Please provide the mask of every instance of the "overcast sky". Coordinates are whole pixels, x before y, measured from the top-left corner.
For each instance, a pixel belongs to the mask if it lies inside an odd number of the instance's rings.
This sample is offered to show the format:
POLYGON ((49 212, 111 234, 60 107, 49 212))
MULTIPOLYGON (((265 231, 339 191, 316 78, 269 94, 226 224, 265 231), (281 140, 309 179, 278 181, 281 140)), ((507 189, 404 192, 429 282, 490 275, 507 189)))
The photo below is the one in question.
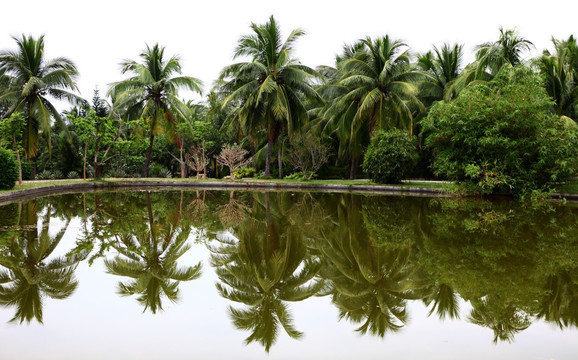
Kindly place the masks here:
POLYGON ((313 67, 320 65, 333 65, 334 55, 340 52, 343 45, 367 36, 373 37, 388 34, 407 43, 413 52, 424 52, 445 42, 465 44, 467 60, 472 60, 474 45, 498 39, 499 27, 518 29, 521 35, 536 44, 533 57, 551 46, 551 36, 561 39, 573 34, 578 36, 578 0, 539 1, 484 0, 475 2, 465 1, 429 1, 419 0, 400 2, 359 0, 346 2, 306 0, 279 1, 273 0, 160 1, 104 0, 97 1, 67 0, 29 0, 25 2, 10 1, 1 5, 3 15, 0 24, 0 49, 15 49, 15 41, 10 37, 26 34, 35 36, 45 34, 45 54, 47 58, 63 56, 74 61, 80 72, 78 84, 83 97, 90 99, 94 88, 98 86, 103 96, 109 83, 123 79, 118 64, 124 59, 137 59, 147 44, 159 43, 166 46, 165 55, 180 55, 184 74, 201 79, 207 92, 223 67, 231 63, 233 51, 240 36, 251 32, 250 23, 263 24, 271 14, 279 21, 284 38, 294 28, 302 28, 308 33, 296 43, 296 55, 303 64, 313 67))

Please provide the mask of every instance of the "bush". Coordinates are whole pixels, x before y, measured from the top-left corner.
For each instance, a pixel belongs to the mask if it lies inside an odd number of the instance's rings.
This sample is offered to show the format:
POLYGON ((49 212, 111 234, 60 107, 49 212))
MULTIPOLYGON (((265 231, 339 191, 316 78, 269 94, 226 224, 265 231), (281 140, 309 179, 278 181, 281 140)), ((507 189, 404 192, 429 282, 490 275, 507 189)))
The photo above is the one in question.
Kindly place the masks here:
POLYGON ((3 148, 0 148, 0 190, 9 190, 14 188, 15 184, 18 179, 18 166, 17 161, 15 157, 12 152, 3 148))
POLYGON ((578 164, 578 135, 576 129, 568 126, 551 112, 552 103, 542 85, 541 79, 528 68, 505 66, 492 81, 469 87, 462 91, 456 99, 448 103, 439 103, 433 106, 422 125, 428 136, 425 143, 432 147, 435 155, 433 167, 436 174, 457 182, 468 192, 486 194, 506 191, 518 194, 529 193, 535 190, 546 190, 551 182, 562 181, 575 174, 578 164))
POLYGON ((373 181, 379 183, 399 183, 412 172, 418 157, 417 147, 415 138, 408 135, 407 131, 397 129, 393 129, 379 134, 374 137, 366 151, 362 165, 365 174, 373 181))
POLYGON ((71 171, 66 175, 67 179, 76 179, 80 178, 80 176, 78 172, 76 171, 71 171))
POLYGON ((244 166, 234 171, 233 174, 232 178, 237 179, 252 177, 255 175, 256 170, 252 167, 250 167, 244 166))

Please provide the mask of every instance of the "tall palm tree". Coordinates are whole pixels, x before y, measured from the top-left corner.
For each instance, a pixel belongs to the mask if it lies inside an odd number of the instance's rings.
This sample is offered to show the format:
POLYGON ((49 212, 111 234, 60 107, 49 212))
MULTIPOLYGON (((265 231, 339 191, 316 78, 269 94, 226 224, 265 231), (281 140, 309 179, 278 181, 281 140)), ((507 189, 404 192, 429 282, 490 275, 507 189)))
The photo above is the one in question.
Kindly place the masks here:
POLYGON ((345 92, 329 104, 324 115, 328 120, 329 129, 335 129, 349 136, 350 178, 354 177, 357 164, 363 148, 368 144, 375 131, 389 127, 399 127, 406 128, 411 136, 413 129, 413 120, 416 113, 425 108, 417 96, 417 83, 427 78, 427 74, 416 70, 410 63, 410 56, 408 51, 401 51, 406 45, 400 41, 386 36, 375 39, 367 38, 352 47, 353 51, 338 67, 341 73, 339 84, 345 92))
POLYGON ((35 159, 38 153, 39 137, 40 132, 49 138, 52 118, 58 122, 63 123, 61 116, 51 102, 51 98, 60 101, 64 100, 76 105, 84 106, 87 102, 72 92, 78 90, 76 83, 78 71, 72 60, 62 57, 51 60, 44 58, 44 35, 36 39, 31 36, 22 35, 21 39, 13 37, 17 44, 17 50, 13 51, 5 50, 0 52, 0 72, 3 72, 8 82, 8 86, 0 93, 0 105, 7 106, 7 115, 16 112, 22 113, 26 120, 26 124, 23 136, 23 146, 27 159, 35 159))
POLYGON ((152 153, 154 137, 165 133, 169 139, 178 140, 175 136, 176 128, 176 117, 188 118, 189 114, 188 108, 178 97, 178 90, 185 89, 195 92, 201 93, 202 82, 195 78, 187 76, 172 76, 182 73, 179 57, 174 56, 167 60, 164 56, 164 47, 157 44, 151 47, 147 45, 146 49, 140 55, 142 63, 131 60, 126 60, 121 63, 121 73, 132 75, 127 79, 111 84, 108 93, 113 99, 113 108, 110 112, 120 114, 129 120, 144 118, 149 124, 149 145, 141 176, 147 177, 152 153))
POLYGON ((284 130, 290 136, 299 131, 308 118, 306 107, 304 103, 304 97, 319 98, 310 82, 311 78, 317 75, 314 70, 299 63, 292 55, 294 42, 306 33, 300 29, 293 30, 283 43, 279 27, 273 16, 264 25, 250 24, 254 34, 241 36, 233 57, 249 56, 251 61, 232 64, 223 70, 219 79, 221 92, 226 96, 223 106, 231 105, 234 109, 233 115, 229 122, 244 129, 246 135, 256 136, 258 131, 264 130, 267 141, 265 176, 270 176, 271 153, 274 145, 284 130))

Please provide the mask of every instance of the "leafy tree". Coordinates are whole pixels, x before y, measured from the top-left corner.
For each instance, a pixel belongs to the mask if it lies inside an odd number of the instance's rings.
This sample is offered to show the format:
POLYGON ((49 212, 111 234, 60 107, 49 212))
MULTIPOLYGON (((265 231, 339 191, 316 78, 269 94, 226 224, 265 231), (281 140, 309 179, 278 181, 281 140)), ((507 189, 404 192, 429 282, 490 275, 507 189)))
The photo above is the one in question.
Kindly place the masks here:
POLYGON ((178 90, 182 88, 195 92, 201 93, 202 82, 194 77, 183 76, 171 77, 175 74, 181 74, 180 58, 174 56, 167 60, 164 57, 164 47, 155 44, 152 48, 148 46, 140 55, 142 63, 131 60, 122 61, 122 73, 133 75, 127 79, 111 84, 108 94, 113 98, 113 107, 112 112, 122 114, 128 121, 143 118, 149 123, 149 144, 141 174, 142 178, 148 176, 154 140, 155 136, 166 133, 167 138, 179 141, 176 136, 177 124, 177 118, 188 118, 190 109, 178 98, 178 90))
POLYGON ((545 189, 550 182, 560 181, 576 174, 578 167, 576 155, 578 148, 578 136, 576 130, 568 127, 550 112, 552 104, 541 84, 541 79, 526 68, 505 66, 494 80, 465 89, 454 101, 445 104, 437 103, 423 122, 424 130, 428 132, 427 143, 435 151, 434 170, 436 174, 461 183, 471 192, 488 193, 500 191, 511 191, 518 194, 536 189, 545 189))
POLYGON ((6 141, 11 144, 12 149, 16 155, 18 167, 18 179, 19 185, 22 185, 22 163, 20 155, 20 151, 22 150, 21 144, 23 129, 25 125, 25 120, 20 113, 12 113, 9 118, 0 121, 0 141, 2 140, 6 141))
POLYGON ((93 155, 94 173, 94 178, 100 178, 103 166, 112 156, 108 155, 120 135, 121 128, 115 119, 107 117, 101 117, 96 114, 95 110, 91 109, 88 113, 86 117, 73 117, 69 115, 69 119, 75 129, 75 133, 79 136, 79 140, 84 144, 83 159, 83 179, 86 179, 86 171, 87 159, 89 148, 93 155))
POLYGON ((14 188, 15 184, 18 179, 18 164, 11 151, 0 147, 0 190, 8 190, 14 188))
POLYGON ((13 37, 17 44, 17 51, 0 51, 0 69, 9 79, 9 86, 0 96, 0 103, 8 106, 7 113, 19 112, 23 114, 26 124, 23 134, 23 149, 28 160, 36 158, 38 153, 39 137, 41 131, 49 140, 50 136, 51 118, 62 124, 62 119, 54 105, 50 102, 50 98, 67 101, 73 104, 85 104, 85 101, 72 92, 77 90, 76 80, 78 72, 73 62, 66 58, 61 57, 51 60, 44 58, 44 35, 35 40, 32 36, 23 36, 19 38, 13 37))
POLYGON ((251 57, 251 62, 235 63, 225 68, 220 75, 220 90, 226 97, 222 106, 232 105, 234 110, 229 124, 237 124, 247 134, 256 137, 258 131, 265 130, 267 142, 265 176, 270 176, 272 148, 284 130, 290 136, 301 130, 308 118, 307 110, 304 101, 305 97, 318 98, 317 94, 311 85, 309 80, 317 74, 313 69, 300 64, 292 55, 294 42, 306 33, 300 29, 293 30, 283 43, 279 27, 272 15, 264 25, 250 24, 254 34, 241 36, 234 57, 247 56, 251 57))

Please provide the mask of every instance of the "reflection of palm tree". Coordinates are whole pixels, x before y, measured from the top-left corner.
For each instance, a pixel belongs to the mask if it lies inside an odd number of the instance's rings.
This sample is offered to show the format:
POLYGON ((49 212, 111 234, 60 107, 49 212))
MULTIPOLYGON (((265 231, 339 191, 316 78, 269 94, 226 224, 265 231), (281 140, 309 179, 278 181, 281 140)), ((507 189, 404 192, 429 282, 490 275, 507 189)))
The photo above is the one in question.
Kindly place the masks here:
POLYGON ((42 228, 38 234, 37 227, 37 215, 35 203, 31 202, 26 204, 19 222, 20 230, 15 233, 11 243, 0 258, 0 264, 8 270, 0 270, 0 305, 9 307, 14 306, 17 310, 11 321, 29 322, 35 317, 41 324, 43 320, 42 303, 43 295, 56 299, 64 299, 71 295, 79 284, 74 275, 77 263, 84 259, 86 254, 79 254, 69 257, 60 257, 48 259, 59 243, 68 227, 70 219, 67 219, 65 226, 54 236, 50 236, 49 229, 51 214, 50 205, 42 224, 42 228))
POLYGON ((439 284, 436 283, 429 288, 426 296, 423 300, 427 306, 432 305, 428 315, 431 316, 435 311, 440 319, 445 319, 447 317, 451 319, 459 319, 460 316, 459 311, 459 296, 451 286, 443 283, 439 284))
POLYGON ((340 317, 362 325, 356 330, 363 334, 369 333, 383 337, 387 331, 398 331, 407 322, 406 303, 407 299, 415 298, 416 282, 414 277, 416 268, 409 262, 410 248, 405 246, 394 248, 378 247, 370 238, 361 218, 361 212, 350 204, 339 207, 338 220, 339 226, 331 226, 336 230, 327 232, 325 237, 319 243, 318 247, 327 262, 320 275, 331 281, 333 301, 340 311, 340 317))
POLYGON ((113 259, 105 261, 105 265, 109 273, 116 275, 129 277, 133 280, 119 283, 119 294, 126 296, 141 294, 137 299, 145 308, 145 312, 148 307, 153 313, 162 308, 162 295, 174 302, 178 300, 178 285, 180 281, 188 281, 198 278, 201 274, 201 264, 179 268, 176 261, 189 250, 190 246, 186 242, 191 231, 190 227, 180 224, 180 208, 175 212, 169 213, 163 221, 155 221, 151 202, 150 193, 146 192, 147 213, 145 217, 149 222, 143 226, 138 226, 132 221, 124 223, 125 227, 118 233, 114 235, 116 241, 111 245, 120 253, 113 259))
POLYGON ((511 304, 502 304, 496 297, 487 297, 479 300, 472 301, 473 308, 468 319, 474 324, 492 329, 494 333, 494 337, 493 341, 497 344, 498 340, 511 342, 516 334, 526 329, 532 324, 528 314, 511 304))
POLYGON ((252 331, 246 339, 247 344, 257 340, 268 350, 274 344, 278 336, 279 324, 291 338, 300 338, 303 334, 296 330, 285 301, 300 301, 315 295, 323 286, 322 282, 312 281, 319 269, 319 263, 309 256, 302 233, 282 222, 283 217, 272 216, 267 206, 268 215, 260 216, 260 202, 256 202, 257 209, 253 215, 267 219, 265 222, 250 218, 240 226, 233 227, 233 232, 237 239, 232 239, 224 236, 218 237, 223 246, 210 248, 214 253, 211 257, 212 265, 217 268, 216 272, 222 283, 217 284, 217 288, 223 297, 250 306, 245 309, 228 308, 236 328, 252 331))
POLYGON ((562 271, 548 278, 547 288, 548 292, 544 298, 541 305, 541 310, 538 316, 543 318, 547 321, 556 323, 561 328, 573 326, 578 326, 578 268, 570 271, 562 271))

